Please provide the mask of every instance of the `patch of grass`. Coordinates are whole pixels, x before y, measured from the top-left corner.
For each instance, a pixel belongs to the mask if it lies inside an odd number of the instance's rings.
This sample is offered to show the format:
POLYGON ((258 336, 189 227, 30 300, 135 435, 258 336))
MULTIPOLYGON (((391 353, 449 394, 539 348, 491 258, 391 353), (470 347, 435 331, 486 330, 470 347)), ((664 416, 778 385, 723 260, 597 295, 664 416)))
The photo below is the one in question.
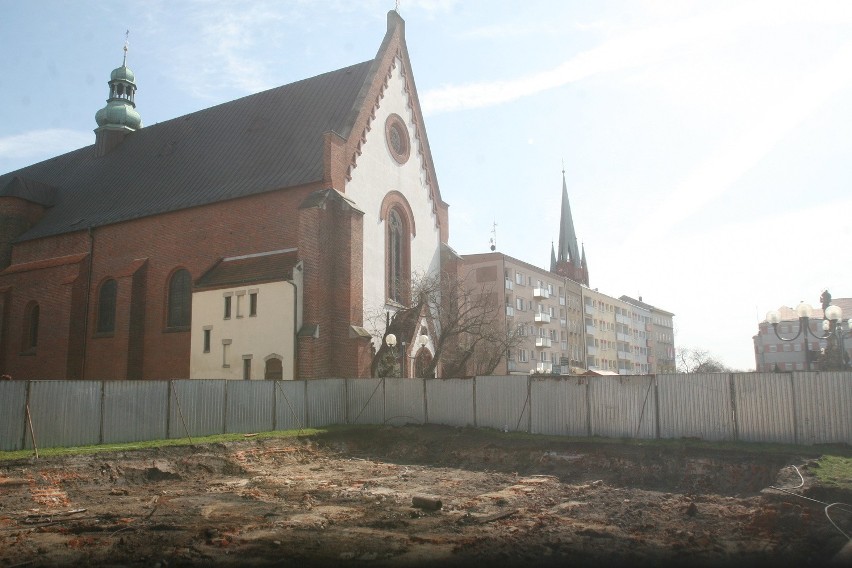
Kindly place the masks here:
MULTIPOLYGON (((59 456, 93 454, 105 452, 141 450, 177 446, 189 446, 231 442, 249 439, 289 438, 301 436, 312 436, 326 432, 328 429, 303 429, 295 430, 261 432, 248 437, 244 434, 226 434, 192 438, 192 442, 187 438, 145 441, 104 445, 93 445, 74 447, 42 448, 38 450, 39 458, 59 456)), ((0 461, 33 458, 35 454, 32 449, 0 452, 0 461)))
POLYGON ((824 485, 850 491, 852 491, 852 458, 833 455, 823 455, 818 461, 816 467, 812 469, 813 473, 820 481, 824 485))

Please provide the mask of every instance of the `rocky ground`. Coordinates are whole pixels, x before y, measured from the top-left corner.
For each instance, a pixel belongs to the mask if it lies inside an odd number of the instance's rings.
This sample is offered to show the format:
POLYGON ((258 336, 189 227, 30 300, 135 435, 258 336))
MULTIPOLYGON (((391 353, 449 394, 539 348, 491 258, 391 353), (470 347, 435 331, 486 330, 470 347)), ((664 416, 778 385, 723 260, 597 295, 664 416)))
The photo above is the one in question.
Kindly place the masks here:
POLYGON ((694 444, 622 444, 564 440, 449 427, 410 426, 336 429, 319 435, 179 447, 0 462, 0 567, 89 565, 130 566, 332 565, 337 566, 583 566, 588 565, 823 566, 844 546, 852 532, 852 507, 833 506, 826 517, 825 504, 852 501, 850 493, 821 486, 812 474, 814 449, 803 449, 804 454, 697 448, 694 444))

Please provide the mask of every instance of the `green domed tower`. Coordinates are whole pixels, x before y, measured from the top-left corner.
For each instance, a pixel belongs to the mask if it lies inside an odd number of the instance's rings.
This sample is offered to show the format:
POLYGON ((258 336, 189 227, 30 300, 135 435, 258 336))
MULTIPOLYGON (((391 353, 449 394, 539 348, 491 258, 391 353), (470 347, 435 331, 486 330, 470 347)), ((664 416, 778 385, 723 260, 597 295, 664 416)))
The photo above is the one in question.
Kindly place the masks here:
POLYGON ((95 130, 96 136, 96 151, 98 156, 102 156, 114 149, 128 134, 142 127, 141 118, 135 107, 134 101, 136 89, 135 78, 134 74, 126 65, 128 46, 125 42, 124 51, 124 57, 122 66, 112 71, 108 84, 110 89, 107 105, 97 112, 95 118, 98 126, 95 130))

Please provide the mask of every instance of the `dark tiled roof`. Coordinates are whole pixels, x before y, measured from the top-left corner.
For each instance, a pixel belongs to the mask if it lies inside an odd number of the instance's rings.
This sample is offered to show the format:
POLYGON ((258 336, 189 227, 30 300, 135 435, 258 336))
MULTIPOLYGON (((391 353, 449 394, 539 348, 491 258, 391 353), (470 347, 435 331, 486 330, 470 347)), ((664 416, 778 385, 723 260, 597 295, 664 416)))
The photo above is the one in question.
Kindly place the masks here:
MULTIPOLYGON (((52 186, 29 179, 18 176, 11 176, 0 189, 0 197, 15 197, 29 201, 46 207, 50 207, 54 204, 56 196, 56 188, 52 186)), ((4 176, 4 180, 9 176, 4 176)))
POLYGON ((55 206, 48 210, 42 220, 18 239, 27 240, 265 192, 323 180, 323 134, 330 131, 348 137, 362 87, 370 78, 372 60, 249 96, 141 129, 128 135, 113 151, 98 159, 93 145, 0 176, 0 188, 6 188, 16 177, 56 188, 55 206))
POLYGON ((275 251, 237 257, 225 258, 215 265, 196 281, 195 285, 196 289, 207 288, 216 288, 249 284, 279 281, 292 279, 293 270, 298 262, 297 250, 289 249, 284 251, 275 251))

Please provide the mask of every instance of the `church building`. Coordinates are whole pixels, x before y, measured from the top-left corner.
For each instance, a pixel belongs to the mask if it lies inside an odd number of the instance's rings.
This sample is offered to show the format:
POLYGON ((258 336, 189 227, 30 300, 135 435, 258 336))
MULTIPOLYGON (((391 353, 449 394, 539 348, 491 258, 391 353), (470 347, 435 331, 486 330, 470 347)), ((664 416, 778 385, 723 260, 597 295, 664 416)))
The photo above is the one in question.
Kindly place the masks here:
MULTIPOLYGON (((369 376, 378 339, 365 329, 366 314, 407 306, 411 274, 438 274, 449 233, 447 204, 441 198, 405 40, 405 23, 395 11, 390 11, 386 35, 373 59, 143 128, 136 102, 137 80, 125 61, 110 74, 107 105, 97 112, 94 144, 0 176, 0 371, 17 379, 160 379, 189 378, 278 379, 369 376)), ((408 361, 432 348, 413 327, 410 336, 399 338, 412 347, 408 361)))

